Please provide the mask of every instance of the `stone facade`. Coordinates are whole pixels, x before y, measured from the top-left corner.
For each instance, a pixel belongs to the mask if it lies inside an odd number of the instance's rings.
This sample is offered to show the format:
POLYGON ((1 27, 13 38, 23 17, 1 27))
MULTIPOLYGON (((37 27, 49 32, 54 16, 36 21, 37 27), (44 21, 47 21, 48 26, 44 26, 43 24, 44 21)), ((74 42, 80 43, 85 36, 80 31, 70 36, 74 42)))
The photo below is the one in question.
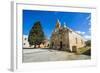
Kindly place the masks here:
POLYGON ((56 26, 52 34, 50 44, 51 48, 61 50, 73 51, 77 51, 77 49, 85 46, 85 39, 79 34, 75 32, 69 28, 64 24, 64 26, 61 26, 60 21, 59 23, 59 19, 56 24, 56 26))

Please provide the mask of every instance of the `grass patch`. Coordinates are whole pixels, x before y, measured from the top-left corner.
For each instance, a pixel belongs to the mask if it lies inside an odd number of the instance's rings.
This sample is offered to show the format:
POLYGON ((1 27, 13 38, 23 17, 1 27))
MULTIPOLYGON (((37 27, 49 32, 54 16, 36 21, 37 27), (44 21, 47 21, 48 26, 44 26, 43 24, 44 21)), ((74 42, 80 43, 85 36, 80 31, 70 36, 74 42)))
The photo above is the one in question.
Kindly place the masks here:
POLYGON ((88 47, 81 47, 83 48, 78 48, 77 50, 77 54, 82 54, 88 51, 89 50, 91 49, 88 47))

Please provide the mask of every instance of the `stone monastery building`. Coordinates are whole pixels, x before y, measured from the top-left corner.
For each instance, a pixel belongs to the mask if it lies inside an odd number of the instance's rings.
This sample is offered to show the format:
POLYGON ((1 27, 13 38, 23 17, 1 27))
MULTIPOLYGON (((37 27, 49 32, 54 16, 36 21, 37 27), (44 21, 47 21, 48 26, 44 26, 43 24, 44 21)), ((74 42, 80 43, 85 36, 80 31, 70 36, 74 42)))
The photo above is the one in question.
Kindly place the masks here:
POLYGON ((76 52, 78 48, 80 48, 85 46, 85 40, 82 36, 71 29, 69 28, 64 24, 64 26, 61 26, 60 21, 59 23, 59 19, 56 24, 55 28, 52 34, 50 42, 51 48, 61 50, 65 50, 73 52, 76 52))

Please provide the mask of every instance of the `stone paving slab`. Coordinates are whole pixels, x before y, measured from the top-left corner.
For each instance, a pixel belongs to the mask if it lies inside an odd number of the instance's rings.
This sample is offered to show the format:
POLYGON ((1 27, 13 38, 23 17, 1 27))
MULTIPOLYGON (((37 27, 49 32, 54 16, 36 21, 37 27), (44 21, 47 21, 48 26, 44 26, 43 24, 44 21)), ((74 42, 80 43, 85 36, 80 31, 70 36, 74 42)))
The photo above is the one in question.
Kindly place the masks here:
POLYGON ((84 60, 91 59, 91 56, 83 55, 76 55, 75 53, 71 53, 66 51, 61 51, 49 49, 23 49, 23 61, 24 63, 29 62, 37 62, 50 61, 61 61, 74 60, 84 60))

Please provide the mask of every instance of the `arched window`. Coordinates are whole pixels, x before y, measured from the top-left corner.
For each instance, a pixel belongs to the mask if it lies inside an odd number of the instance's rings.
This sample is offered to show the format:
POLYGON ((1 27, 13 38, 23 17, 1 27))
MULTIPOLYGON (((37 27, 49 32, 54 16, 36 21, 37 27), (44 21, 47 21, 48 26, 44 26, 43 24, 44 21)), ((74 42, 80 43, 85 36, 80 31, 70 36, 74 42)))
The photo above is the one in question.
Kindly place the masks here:
POLYGON ((76 45, 77 43, 77 37, 76 39, 76 45))

